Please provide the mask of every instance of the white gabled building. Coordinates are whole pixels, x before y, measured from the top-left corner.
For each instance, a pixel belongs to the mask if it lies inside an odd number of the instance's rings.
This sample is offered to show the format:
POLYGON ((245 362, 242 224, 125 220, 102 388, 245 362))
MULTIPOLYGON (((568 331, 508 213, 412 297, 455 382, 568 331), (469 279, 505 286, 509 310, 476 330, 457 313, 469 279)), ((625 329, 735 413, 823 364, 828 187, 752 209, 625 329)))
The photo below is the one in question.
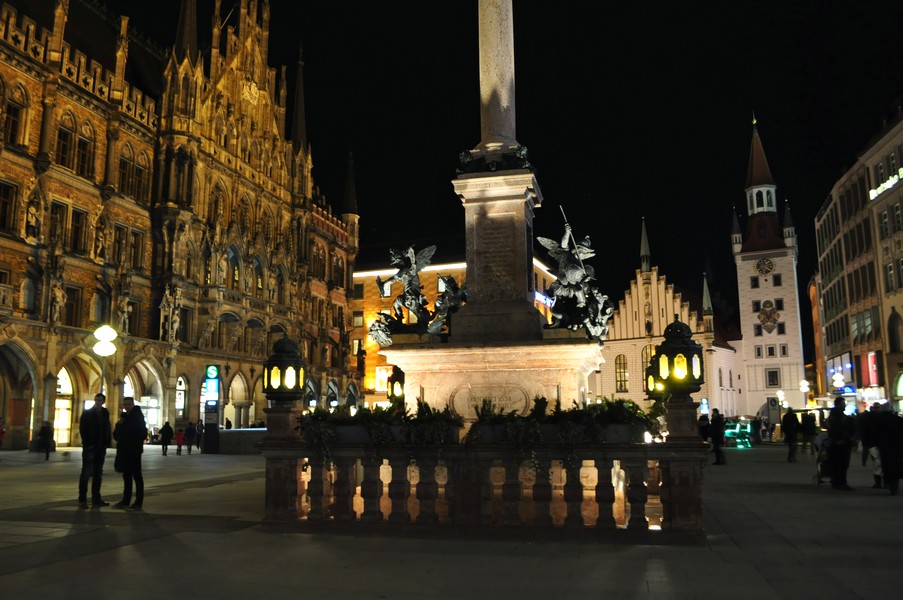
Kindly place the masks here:
POLYGON ((605 361, 600 370, 590 377, 590 397, 627 398, 647 407, 651 404, 646 395, 644 374, 655 347, 663 341, 664 329, 676 318, 689 325, 694 334, 694 339, 705 347, 705 384, 696 396, 697 400, 706 399, 710 407, 718 407, 726 415, 745 414, 739 411, 739 390, 736 386, 735 350, 729 343, 716 334, 713 311, 707 283, 703 274, 702 317, 683 297, 652 264, 646 228, 643 221, 641 232, 640 267, 618 304, 610 322, 609 334, 603 349, 605 361))

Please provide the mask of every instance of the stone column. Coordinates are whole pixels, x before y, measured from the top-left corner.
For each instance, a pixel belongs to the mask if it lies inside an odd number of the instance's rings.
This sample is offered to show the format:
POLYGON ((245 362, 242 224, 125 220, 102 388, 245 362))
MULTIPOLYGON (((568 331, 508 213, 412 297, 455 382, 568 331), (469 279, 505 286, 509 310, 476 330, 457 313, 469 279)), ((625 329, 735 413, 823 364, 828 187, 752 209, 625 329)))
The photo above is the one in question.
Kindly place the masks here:
POLYGON ((514 35, 512 0, 480 0, 478 12, 479 26, 480 84, 481 110, 481 141, 476 150, 494 151, 517 147, 516 134, 515 107, 514 35))

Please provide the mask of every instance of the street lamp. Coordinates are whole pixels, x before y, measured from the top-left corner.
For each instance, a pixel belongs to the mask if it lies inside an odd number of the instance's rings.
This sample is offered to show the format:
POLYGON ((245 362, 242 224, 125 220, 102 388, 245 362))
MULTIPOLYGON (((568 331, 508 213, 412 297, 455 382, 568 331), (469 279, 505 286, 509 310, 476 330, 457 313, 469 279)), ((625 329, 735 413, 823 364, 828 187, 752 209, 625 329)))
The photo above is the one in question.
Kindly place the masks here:
POLYGON ((263 384, 263 391, 272 406, 289 406, 301 397, 305 380, 305 370, 298 344, 289 338, 287 332, 282 339, 276 341, 273 346, 273 352, 264 363, 263 384))
POLYGON ((113 342, 118 336, 116 330, 109 325, 102 325, 94 331, 94 336, 97 341, 92 348, 94 353, 102 358, 101 362, 102 368, 100 393, 105 393, 105 366, 106 358, 113 355, 117 349, 113 342))
POLYGON ((294 421, 296 409, 292 406, 302 397, 305 380, 305 370, 298 344, 289 338, 286 332, 283 338, 274 343, 272 353, 264 363, 263 382, 263 391, 270 405, 265 411, 267 415, 268 438, 298 439, 299 432, 294 421))
POLYGON ((696 405, 689 394, 699 391, 704 380, 704 373, 702 355, 703 347, 692 339, 692 332, 689 326, 678 319, 676 314, 674 321, 665 328, 663 343, 657 346, 646 370, 647 387, 650 397, 667 399, 669 434, 669 441, 685 440, 699 437, 696 431, 696 405))

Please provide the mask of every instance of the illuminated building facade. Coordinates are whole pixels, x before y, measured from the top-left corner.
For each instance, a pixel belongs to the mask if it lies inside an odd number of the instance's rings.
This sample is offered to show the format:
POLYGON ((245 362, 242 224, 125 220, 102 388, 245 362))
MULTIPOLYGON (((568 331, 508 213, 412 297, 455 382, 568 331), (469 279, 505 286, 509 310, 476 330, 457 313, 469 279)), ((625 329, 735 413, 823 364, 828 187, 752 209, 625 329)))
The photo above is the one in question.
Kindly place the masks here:
POLYGON ((183 0, 174 47, 163 51, 129 29, 128 18, 110 16, 90 0, 11 0, 0 7, 0 392, 0 403, 11 447, 24 447, 46 419, 54 424, 58 445, 78 444, 77 423, 85 404, 103 388, 113 412, 124 394, 136 396, 153 428, 168 420, 176 428, 199 420, 207 366, 214 365, 218 424, 228 416, 237 428, 263 420, 262 367, 274 340, 286 333, 300 343, 308 375, 305 399, 347 398, 358 393, 354 370, 348 368, 351 281, 358 244, 358 219, 353 185, 337 215, 313 184, 311 152, 306 138, 300 58, 293 107, 287 106, 286 70, 268 67, 270 3, 242 0, 227 8, 215 0, 213 13, 200 20, 212 29, 212 48, 198 48, 196 2, 183 0), (114 355, 104 359, 92 351, 94 329, 109 323, 119 332, 114 355), (287 128, 287 112, 294 112, 290 132, 287 128))
POLYGON ((903 121, 897 115, 860 155, 856 163, 836 183, 815 220, 821 277, 824 281, 821 302, 825 323, 824 329, 827 379, 833 392, 832 377, 842 372, 845 395, 857 401, 861 409, 876 401, 892 400, 898 410, 903 399, 903 319, 900 314, 903 310, 903 193, 900 181, 903 175, 903 121))

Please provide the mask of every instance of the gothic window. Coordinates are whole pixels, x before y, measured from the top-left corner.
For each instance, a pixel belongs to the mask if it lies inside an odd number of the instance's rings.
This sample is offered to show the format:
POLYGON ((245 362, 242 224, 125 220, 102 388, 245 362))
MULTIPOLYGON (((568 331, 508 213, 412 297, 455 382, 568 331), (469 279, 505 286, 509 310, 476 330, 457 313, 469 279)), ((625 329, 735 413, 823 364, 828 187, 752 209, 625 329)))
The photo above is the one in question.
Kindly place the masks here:
POLYGON ((277 272, 276 285, 276 302, 281 305, 285 305, 285 295, 284 291, 285 287, 284 277, 281 270, 277 272))
POLYGON ((81 325, 81 288, 66 286, 65 289, 66 299, 64 307, 63 324, 72 327, 77 327, 81 325))
POLYGON ((12 89, 7 97, 3 107, 2 118, 2 140, 5 144, 10 145, 25 144, 24 127, 25 123, 27 102, 24 90, 19 84, 12 89))
POLYGON ((97 289, 94 296, 93 303, 93 321, 97 324, 105 324, 110 322, 110 296, 105 290, 97 289))
POLYGON ((628 381, 627 358, 624 354, 617 355, 615 360, 616 378, 616 391, 620 393, 624 393, 628 392, 628 381))
POLYGON ((9 232, 13 232, 15 225, 15 209, 16 187, 5 182, 0 182, 0 231, 9 232))
POLYGON ((74 163, 74 152, 75 122, 71 114, 65 113, 61 119, 57 134, 57 138, 55 156, 57 164, 67 167, 71 169, 74 163))
POLYGON ((184 113, 189 113, 190 109, 190 81, 188 75, 184 74, 181 80, 180 95, 180 110, 184 113))
POLYGON ((764 208, 764 199, 762 191, 760 190, 761 191, 756 191, 755 196, 756 194, 756 208, 764 208))
POLYGON ((773 209, 775 208, 774 203, 773 192, 769 190, 767 193, 767 207, 773 209))
POLYGON ((264 290, 264 270, 258 259, 254 259, 254 295, 258 298, 262 298, 264 290))
POLYGON ((88 217, 87 212, 73 208, 70 229, 70 237, 69 239, 71 251, 75 253, 84 254, 87 252, 87 241, 88 217))
POLYGON ((130 145, 124 145, 120 154, 119 169, 119 192, 140 201, 145 202, 149 199, 148 172, 148 158, 145 152, 141 152, 136 159, 130 145))
POLYGON ((133 230, 131 233, 131 259, 130 261, 132 269, 139 270, 143 267, 144 243, 144 236, 143 232, 133 230))
POLYGON ((86 123, 81 126, 75 142, 75 169, 76 173, 85 178, 93 178, 94 174, 94 133, 91 127, 86 123))
POLYGON ((719 387, 723 387, 723 372, 721 368, 719 368, 718 373, 718 383, 719 387))

